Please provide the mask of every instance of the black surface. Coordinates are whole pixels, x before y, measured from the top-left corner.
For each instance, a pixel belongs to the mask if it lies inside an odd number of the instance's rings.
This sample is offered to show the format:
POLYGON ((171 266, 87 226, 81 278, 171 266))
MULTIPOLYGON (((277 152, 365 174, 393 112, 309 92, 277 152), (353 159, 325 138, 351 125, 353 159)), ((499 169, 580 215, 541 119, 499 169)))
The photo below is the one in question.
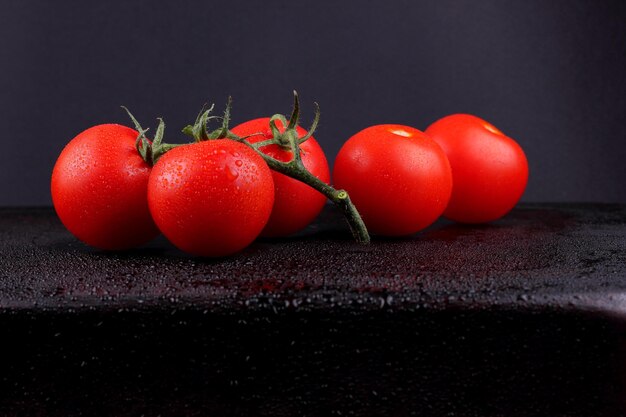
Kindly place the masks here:
POLYGON ((352 243, 342 222, 330 208, 310 229, 293 239, 259 241, 238 256, 221 260, 201 260, 185 256, 160 239, 136 251, 108 254, 89 249, 66 233, 51 211, 42 209, 4 210, 0 213, 0 324, 3 333, 0 363, 0 416, 142 416, 338 416, 620 416, 626 414, 626 217, 625 205, 525 205, 491 226, 468 227, 442 222, 425 232, 403 240, 376 240, 368 248, 352 243))
POLYGON ((106 253, 85 246, 67 232, 50 209, 3 209, 0 221, 1 276, 0 301, 5 308, 58 308, 77 307, 140 308, 144 305, 168 303, 174 307, 191 303, 216 309, 233 307, 291 309, 302 310, 346 305, 414 310, 423 307, 444 308, 454 303, 470 309, 497 305, 542 305, 594 307, 619 313, 626 309, 626 301, 620 298, 621 291, 626 290, 626 205, 523 205, 500 221, 484 226, 467 226, 441 221, 426 231, 406 239, 375 239, 374 244, 365 246, 354 243, 341 217, 330 206, 319 220, 298 236, 290 239, 259 241, 238 255, 220 260, 193 258, 175 249, 161 238, 141 249, 118 253, 106 253))
POLYGON ((359 130, 376 123, 402 123, 422 129, 444 115, 461 112, 479 115, 519 142, 527 154, 531 171, 525 201, 594 201, 626 203, 626 149, 623 145, 626 115, 626 3, 622 0, 527 0, 523 1, 473 0, 297 1, 207 1, 161 2, 157 8, 152 0, 63 1, 33 0, 5 0, 0 3, 0 179, 0 205, 50 205, 49 180, 54 162, 68 140, 89 127, 100 123, 131 123, 119 106, 127 105, 145 126, 155 130, 157 117, 165 117, 167 141, 183 141, 180 129, 194 120, 203 102, 215 102, 220 113, 229 94, 234 98, 233 123, 290 111, 292 88, 300 92, 305 125, 313 119, 313 101, 320 102, 322 116, 317 138, 332 163, 342 143, 359 130))

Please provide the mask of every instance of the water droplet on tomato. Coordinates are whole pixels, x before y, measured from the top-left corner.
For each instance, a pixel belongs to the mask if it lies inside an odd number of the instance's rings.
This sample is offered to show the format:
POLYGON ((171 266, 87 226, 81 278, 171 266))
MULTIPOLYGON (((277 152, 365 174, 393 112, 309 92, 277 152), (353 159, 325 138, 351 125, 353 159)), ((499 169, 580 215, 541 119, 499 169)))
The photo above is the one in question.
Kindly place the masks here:
POLYGON ((237 179, 239 175, 238 171, 229 165, 226 165, 224 169, 226 174, 226 176, 229 181, 233 181, 237 179))
POLYGON ((237 160, 236 159, 235 164, 237 167, 241 167, 243 165, 243 161, 241 160, 237 160))

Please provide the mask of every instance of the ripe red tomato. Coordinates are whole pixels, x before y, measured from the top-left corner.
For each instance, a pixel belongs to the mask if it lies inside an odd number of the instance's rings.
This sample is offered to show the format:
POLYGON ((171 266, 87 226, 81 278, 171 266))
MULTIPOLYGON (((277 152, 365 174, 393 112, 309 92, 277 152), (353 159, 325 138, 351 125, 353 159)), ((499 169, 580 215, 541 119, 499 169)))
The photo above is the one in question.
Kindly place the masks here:
POLYGON ((154 166, 148 185, 148 202, 154 221, 165 236, 180 249, 191 254, 210 257, 226 256, 242 250, 256 238, 268 221, 274 200, 274 187, 270 170, 261 156, 244 144, 229 139, 213 140, 181 146, 171 150, 162 156, 154 166))
POLYGON ((512 209, 522 196, 528 180, 528 165, 526 157, 522 149, 515 141, 487 122, 477 117, 465 114, 456 114, 442 118, 431 125, 425 132, 443 148, 447 155, 451 165, 454 185, 450 202, 444 213, 447 218, 463 223, 479 223, 488 222, 502 217, 512 209))
POLYGON ((151 168, 141 157, 134 146, 138 132, 130 128, 114 124, 105 124, 92 127, 79 134, 63 149, 54 167, 51 180, 51 191, 54 207, 60 219, 67 229, 79 239, 89 245, 106 250, 117 250, 131 248, 145 243, 158 235, 158 231, 150 215, 147 202, 147 185, 151 168))
MULTIPOLYGON (((324 206, 326 199, 322 194, 308 185, 280 173, 272 171, 275 188, 275 201, 269 221, 261 235, 268 237, 277 237, 290 235, 304 228, 316 218, 324 206)), ((311 137, 301 144, 301 155, 303 163, 307 170, 319 179, 326 183, 330 183, 330 172, 325 154, 315 139, 311 137)), ((230 130, 237 135, 242 137, 259 133, 264 135, 249 136, 248 141, 253 143, 272 138, 272 134, 269 125, 270 118, 260 118, 243 123, 230 130)), ((292 159, 291 151, 283 149, 277 145, 271 145, 261 148, 262 152, 278 160, 287 162, 292 159)), ((299 138, 307 134, 306 130, 298 126, 297 131, 299 138)), ((278 119, 276 123, 280 131, 284 133, 284 127, 278 119)))
POLYGON ((346 189, 369 230, 376 234, 392 236, 408 235, 416 232, 433 223, 443 212, 448 202, 452 188, 452 176, 449 163, 442 149, 431 139, 422 132, 412 127, 388 124, 372 126, 357 133, 344 144, 336 158, 333 174, 336 188, 346 189))

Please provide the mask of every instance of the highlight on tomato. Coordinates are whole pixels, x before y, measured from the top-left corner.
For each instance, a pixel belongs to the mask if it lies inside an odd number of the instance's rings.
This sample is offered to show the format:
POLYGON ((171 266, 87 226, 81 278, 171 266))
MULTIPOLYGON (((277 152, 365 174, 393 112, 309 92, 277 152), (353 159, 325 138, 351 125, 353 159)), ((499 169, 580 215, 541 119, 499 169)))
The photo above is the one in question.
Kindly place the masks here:
POLYGON ((443 118, 430 125, 425 132, 443 148, 450 162, 454 184, 450 201, 444 213, 445 217, 463 223, 481 223, 493 221, 507 214, 520 200, 528 181, 528 164, 525 154, 519 144, 488 122, 478 117, 466 114, 454 114, 443 118))
POLYGON ((412 127, 393 124, 384 124, 369 127, 355 134, 341 148, 336 158, 333 173, 335 187, 347 190, 370 232, 386 236, 400 236, 412 234, 429 226, 442 214, 448 203, 452 189, 452 172, 447 158, 440 146, 424 133, 412 127))

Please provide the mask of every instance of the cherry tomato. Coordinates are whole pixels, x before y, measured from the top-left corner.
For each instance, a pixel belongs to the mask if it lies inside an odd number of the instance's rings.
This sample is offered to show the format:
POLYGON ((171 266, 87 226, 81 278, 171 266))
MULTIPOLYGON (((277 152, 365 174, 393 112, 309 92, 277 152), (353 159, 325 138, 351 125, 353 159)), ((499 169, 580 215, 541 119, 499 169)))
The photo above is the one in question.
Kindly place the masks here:
POLYGON ((464 114, 456 114, 442 118, 431 125, 425 132, 443 148, 447 155, 451 165, 454 184, 450 202, 444 213, 447 218, 464 223, 479 223, 488 222, 502 217, 512 209, 522 196, 528 180, 528 163, 522 148, 513 140, 489 123, 475 116, 464 114))
POLYGON ((274 201, 274 186, 270 170, 263 158, 246 145, 227 139, 201 142, 177 147, 164 154, 153 167, 148 186, 148 200, 151 213, 160 230, 176 247, 191 254, 210 257, 226 256, 242 250, 256 238, 268 221, 274 201))
POLYGON ((54 206, 59 218, 68 230, 79 239, 89 245, 106 250, 117 250, 131 248, 145 243, 159 234, 150 214, 147 201, 147 186, 151 168, 141 157, 134 146, 138 132, 130 128, 114 124, 105 124, 92 127, 79 134, 63 149, 54 167, 51 180, 51 193, 54 206))
POLYGON ((347 191, 369 230, 379 235, 396 236, 412 234, 432 224, 443 212, 448 203, 452 188, 452 177, 449 163, 444 152, 433 140, 417 129, 408 126, 388 124, 369 127, 352 136, 341 148, 335 162, 333 174, 336 188, 341 188, 347 191))
MULTIPOLYGON (((275 190, 275 201, 269 221, 261 235, 268 237, 278 237, 290 235, 304 228, 316 218, 324 206, 326 199, 322 194, 308 185, 280 173, 272 171, 275 190)), ((315 139, 311 137, 301 144, 301 155, 303 163, 307 170, 319 179, 327 183, 330 183, 330 172, 325 154, 315 139)), ((248 141, 252 143, 272 138, 272 134, 269 125, 270 118, 258 118, 233 127, 232 132, 239 136, 247 136, 262 132, 262 135, 249 136, 248 141)), ((291 151, 283 149, 277 145, 271 145, 261 148, 262 152, 278 160, 287 162, 292 159, 291 151)), ((297 132, 300 138, 308 132, 298 125, 297 132)), ((284 127, 278 119, 277 126, 281 132, 284 132, 284 127)))

